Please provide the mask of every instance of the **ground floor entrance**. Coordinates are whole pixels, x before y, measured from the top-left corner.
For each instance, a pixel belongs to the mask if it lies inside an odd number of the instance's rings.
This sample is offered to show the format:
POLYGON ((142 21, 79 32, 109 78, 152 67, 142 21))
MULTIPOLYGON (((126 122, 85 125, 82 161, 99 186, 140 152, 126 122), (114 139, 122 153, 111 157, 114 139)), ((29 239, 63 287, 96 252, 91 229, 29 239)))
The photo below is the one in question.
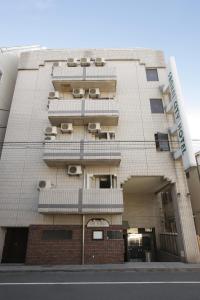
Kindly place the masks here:
POLYGON ((155 229, 153 228, 130 228, 126 230, 124 230, 124 245, 125 253, 124 258, 125 262, 146 262, 155 261, 156 255, 156 246, 155 233, 155 229))
POLYGON ((28 234, 28 228, 7 228, 6 231, 5 235, 5 239, 2 257, 2 263, 24 263, 25 261, 27 244, 28 234))
POLYGON ((125 261, 130 262, 168 261, 175 261, 180 260, 180 253, 179 249, 180 245, 180 238, 181 231, 177 232, 177 228, 176 224, 178 220, 175 216, 174 204, 172 200, 172 187, 168 180, 160 176, 137 176, 133 176, 123 184, 124 207, 123 220, 124 229, 125 261))

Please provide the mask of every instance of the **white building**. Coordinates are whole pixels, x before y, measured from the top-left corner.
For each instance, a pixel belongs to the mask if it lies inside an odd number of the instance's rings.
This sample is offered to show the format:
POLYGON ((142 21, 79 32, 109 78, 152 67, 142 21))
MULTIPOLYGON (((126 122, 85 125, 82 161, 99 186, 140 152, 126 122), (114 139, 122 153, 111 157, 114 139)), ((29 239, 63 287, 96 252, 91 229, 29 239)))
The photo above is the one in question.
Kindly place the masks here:
POLYGON ((0 217, 2 262, 25 262, 29 264, 104 263, 145 260, 150 252, 152 260, 180 260, 188 262, 198 262, 200 258, 186 177, 184 171, 192 165, 190 140, 185 119, 181 93, 174 62, 171 58, 170 73, 166 67, 162 52, 148 49, 88 49, 82 50, 62 49, 60 50, 43 50, 22 53, 18 69, 18 74, 9 117, 0 165, 0 217))
POLYGON ((18 68, 18 64, 20 53, 27 51, 32 51, 37 50, 42 48, 36 44, 32 46, 7 47, 0 48, 0 154, 1 156, 2 142, 3 142, 6 130, 9 113, 12 99, 16 81, 18 68))

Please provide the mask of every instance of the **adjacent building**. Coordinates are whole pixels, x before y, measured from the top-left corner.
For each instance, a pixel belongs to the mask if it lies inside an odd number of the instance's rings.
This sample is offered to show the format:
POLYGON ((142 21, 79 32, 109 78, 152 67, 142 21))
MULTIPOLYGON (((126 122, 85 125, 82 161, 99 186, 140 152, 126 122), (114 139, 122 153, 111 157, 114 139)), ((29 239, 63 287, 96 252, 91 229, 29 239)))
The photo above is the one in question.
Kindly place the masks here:
POLYGON ((199 262, 200 258, 185 170, 193 164, 193 157, 184 112, 181 91, 174 59, 170 59, 170 65, 166 66, 162 52, 148 49, 47 49, 21 53, 18 72, 5 138, 0 165, 0 250, 2 263, 23 262, 30 264, 74 264, 121 263, 125 261, 180 260, 187 262, 199 262))
POLYGON ((0 155, 1 157, 2 143, 3 143, 6 130, 9 113, 12 99, 16 81, 18 69, 18 65, 20 54, 25 51, 32 51, 37 50, 42 48, 36 44, 32 46, 7 47, 0 48, 0 155))
POLYGON ((195 154, 196 158, 196 166, 191 167, 186 173, 187 181, 188 181, 188 185, 191 196, 191 201, 193 212, 195 224, 196 231, 199 238, 200 240, 200 152, 198 152, 195 154))

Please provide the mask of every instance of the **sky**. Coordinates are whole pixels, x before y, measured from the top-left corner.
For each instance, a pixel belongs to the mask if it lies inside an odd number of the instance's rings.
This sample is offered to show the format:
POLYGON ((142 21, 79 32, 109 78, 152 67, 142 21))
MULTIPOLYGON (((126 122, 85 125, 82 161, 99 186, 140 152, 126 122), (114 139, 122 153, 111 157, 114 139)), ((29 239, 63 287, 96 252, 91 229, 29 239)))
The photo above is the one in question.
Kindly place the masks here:
MULTIPOLYGON (((133 48, 138 47, 164 50, 166 61, 171 55, 175 56, 183 91, 190 130, 193 139, 200 139, 200 76, 199 74, 200 66, 200 0, 195 0, 106 0, 37 0, 0 0, 0 47, 9 46, 26 45, 39 44, 48 48, 133 48)), ((200 142, 195 142, 195 150, 200 150, 200 142)))

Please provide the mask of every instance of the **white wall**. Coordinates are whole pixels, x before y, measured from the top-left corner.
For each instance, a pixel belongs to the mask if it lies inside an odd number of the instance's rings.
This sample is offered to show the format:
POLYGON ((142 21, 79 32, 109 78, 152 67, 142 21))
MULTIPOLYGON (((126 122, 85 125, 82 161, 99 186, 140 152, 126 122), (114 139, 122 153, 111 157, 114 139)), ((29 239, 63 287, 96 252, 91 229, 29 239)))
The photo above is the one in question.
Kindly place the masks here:
POLYGON ((2 72, 2 76, 0 80, 0 141, 2 142, 4 139, 9 113, 11 103, 13 95, 17 74, 18 58, 16 55, 3 53, 3 55, 0 51, 0 71, 2 72))

